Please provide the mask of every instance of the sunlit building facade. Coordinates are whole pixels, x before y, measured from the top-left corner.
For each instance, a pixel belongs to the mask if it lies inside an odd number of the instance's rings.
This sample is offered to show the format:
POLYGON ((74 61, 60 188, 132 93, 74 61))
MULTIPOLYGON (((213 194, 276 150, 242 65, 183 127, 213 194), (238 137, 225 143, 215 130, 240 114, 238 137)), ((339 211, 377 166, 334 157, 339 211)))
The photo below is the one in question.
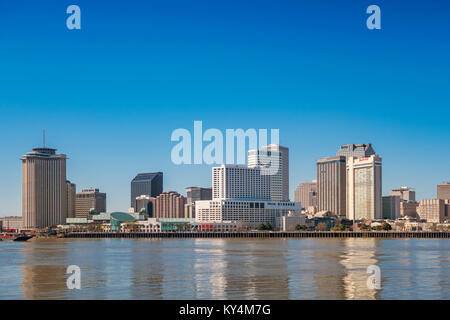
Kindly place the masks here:
POLYGON ((67 196, 66 173, 66 155, 62 154, 56 154, 56 149, 42 147, 44 148, 33 148, 31 152, 26 154, 21 158, 22 164, 22 207, 23 227, 27 229, 36 228, 41 228, 65 223, 67 216, 67 196))
POLYGON ((353 220, 372 219, 382 219, 382 159, 376 155, 372 155, 367 158, 347 158, 347 213, 347 219, 353 220))
POLYGON ((267 173, 274 173, 269 175, 270 177, 270 199, 274 201, 289 201, 289 148, 276 144, 269 144, 271 145, 265 146, 258 150, 254 149, 248 151, 248 168, 254 168, 259 167, 264 168, 269 167, 277 167, 272 171, 266 169, 267 173))

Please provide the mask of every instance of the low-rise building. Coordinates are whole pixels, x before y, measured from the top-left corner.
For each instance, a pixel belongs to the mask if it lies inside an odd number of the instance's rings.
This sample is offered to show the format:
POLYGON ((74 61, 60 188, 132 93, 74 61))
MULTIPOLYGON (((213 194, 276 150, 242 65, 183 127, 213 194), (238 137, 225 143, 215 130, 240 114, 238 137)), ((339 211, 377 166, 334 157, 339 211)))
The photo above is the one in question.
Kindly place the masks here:
POLYGON ((286 202, 277 202, 261 200, 251 200, 245 199, 241 200, 237 199, 216 199, 218 200, 204 201, 196 201, 196 221, 204 222, 238 221, 247 223, 251 228, 255 228, 261 223, 270 223, 274 226, 277 218, 286 215, 291 211, 300 212, 301 208, 300 203, 284 201, 286 202))
POLYGON ((296 230, 296 226, 299 225, 303 226, 306 225, 306 221, 307 217, 305 215, 299 214, 294 214, 290 213, 290 214, 276 218, 275 228, 278 230, 283 231, 292 231, 296 230))
POLYGON ((314 229, 318 230, 319 229, 323 229, 320 231, 325 231, 329 230, 336 225, 336 218, 334 217, 314 217, 306 220, 306 224, 310 229, 314 229))
POLYGON ((193 222, 192 225, 192 231, 211 232, 237 232, 246 230, 247 226, 245 223, 236 221, 224 221, 220 222, 193 222))
POLYGON ((0 230, 19 230, 23 229, 23 220, 22 216, 8 216, 6 217, 0 217, 0 230))

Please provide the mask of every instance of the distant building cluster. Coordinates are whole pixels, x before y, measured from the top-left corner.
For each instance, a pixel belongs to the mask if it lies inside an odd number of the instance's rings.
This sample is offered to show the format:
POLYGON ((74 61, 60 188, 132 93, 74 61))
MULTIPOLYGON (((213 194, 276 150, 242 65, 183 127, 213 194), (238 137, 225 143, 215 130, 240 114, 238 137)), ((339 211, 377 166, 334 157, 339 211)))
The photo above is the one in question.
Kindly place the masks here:
POLYGON ((371 144, 348 144, 340 147, 335 156, 317 159, 317 180, 300 183, 295 192, 295 201, 302 203, 303 213, 312 216, 333 216, 339 219, 345 219, 353 221, 370 221, 407 219, 411 221, 420 221, 432 223, 448 223, 450 219, 449 213, 450 207, 450 183, 445 183, 437 185, 437 199, 424 200, 417 202, 415 191, 409 187, 403 187, 392 189, 388 196, 382 196, 382 158, 376 154, 371 144))
POLYGON ((222 165, 211 168, 212 186, 208 187, 186 187, 186 197, 174 191, 163 191, 163 172, 138 173, 130 182, 130 208, 128 213, 107 212, 107 195, 96 188, 85 188, 78 192, 76 184, 68 180, 66 174, 66 154, 56 154, 56 149, 44 147, 34 149, 22 157, 22 217, 0 217, 0 229, 40 229, 60 225, 99 229, 103 231, 135 231, 146 232, 183 230, 216 231, 226 232, 251 229, 272 230, 329 230, 333 228, 357 228, 375 227, 382 222, 388 222, 397 230, 430 228, 430 224, 437 225, 448 223, 450 208, 450 182, 437 185, 437 198, 417 201, 415 191, 409 187, 393 188, 387 196, 382 196, 382 158, 376 154, 371 144, 350 144, 341 146, 334 156, 317 159, 316 179, 298 184, 293 203, 289 198, 289 148, 273 144, 248 151, 248 165, 222 165), (275 164, 277 169, 273 174, 266 174, 267 167, 275 164), (267 163, 266 159, 272 159, 273 163, 267 163))

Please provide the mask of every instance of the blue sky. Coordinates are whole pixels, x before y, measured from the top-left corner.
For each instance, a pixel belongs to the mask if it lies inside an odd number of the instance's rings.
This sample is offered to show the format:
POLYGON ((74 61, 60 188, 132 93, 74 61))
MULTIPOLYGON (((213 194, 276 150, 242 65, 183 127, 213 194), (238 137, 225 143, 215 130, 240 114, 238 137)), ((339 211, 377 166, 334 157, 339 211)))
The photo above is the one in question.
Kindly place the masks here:
POLYGON ((340 144, 369 142, 383 159, 383 194, 387 194, 391 188, 406 185, 416 188, 418 199, 436 197, 436 184, 450 179, 450 132, 449 128, 450 74, 450 3, 446 1, 233 1, 173 1, 1 1, 0 6, 0 215, 21 215, 21 155, 42 144, 42 130, 46 129, 48 145, 69 156, 67 171, 68 177, 78 188, 97 187, 108 194, 108 210, 128 210, 130 182, 137 172, 164 171, 164 189, 184 193, 184 188, 191 185, 210 186, 210 165, 174 165, 170 159, 172 131, 178 128, 193 129, 193 120, 203 120, 203 128, 218 128, 224 132, 228 128, 280 128, 280 142, 290 148, 291 196, 297 184, 315 178, 315 160, 321 157, 334 155, 340 144), (382 30, 367 30, 365 8, 375 3, 381 8, 382 30), (81 30, 67 30, 66 25, 66 7, 75 3, 81 7, 81 30))

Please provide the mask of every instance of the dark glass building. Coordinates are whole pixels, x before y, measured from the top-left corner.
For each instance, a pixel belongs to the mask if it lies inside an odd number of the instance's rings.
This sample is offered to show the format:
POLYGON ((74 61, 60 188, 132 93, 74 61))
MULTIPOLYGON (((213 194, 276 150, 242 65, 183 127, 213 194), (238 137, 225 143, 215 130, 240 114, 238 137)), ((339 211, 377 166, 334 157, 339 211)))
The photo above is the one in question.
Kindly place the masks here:
POLYGON ((145 195, 151 197, 156 197, 163 192, 163 172, 155 172, 153 173, 139 173, 131 182, 131 205, 137 212, 136 203, 136 198, 142 195, 145 195))

